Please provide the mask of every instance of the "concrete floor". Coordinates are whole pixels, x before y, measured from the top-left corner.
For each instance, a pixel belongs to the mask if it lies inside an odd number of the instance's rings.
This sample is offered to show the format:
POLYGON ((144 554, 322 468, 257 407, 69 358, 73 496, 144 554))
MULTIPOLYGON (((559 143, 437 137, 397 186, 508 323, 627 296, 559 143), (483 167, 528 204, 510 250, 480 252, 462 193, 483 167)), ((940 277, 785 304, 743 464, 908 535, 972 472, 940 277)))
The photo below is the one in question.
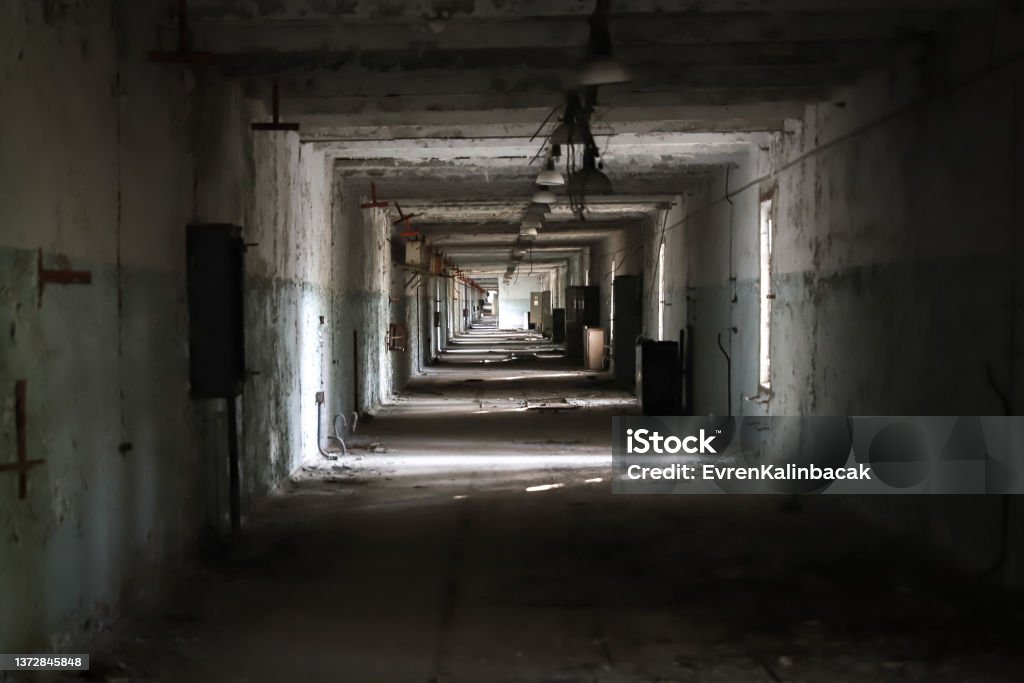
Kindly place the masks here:
POLYGON ((792 499, 728 496, 612 496, 609 489, 610 416, 636 408, 629 396, 611 387, 605 375, 572 370, 531 339, 488 339, 461 339, 443 361, 395 403, 361 424, 349 457, 315 460, 297 474, 291 487, 259 509, 238 546, 208 558, 195 575, 181 582, 165 609, 124 618, 94 646, 92 680, 437 682, 674 681, 1019 681, 1024 662, 1020 646, 1024 614, 1018 603, 977 578, 956 574, 914 539, 887 535, 853 518, 838 497, 792 499))

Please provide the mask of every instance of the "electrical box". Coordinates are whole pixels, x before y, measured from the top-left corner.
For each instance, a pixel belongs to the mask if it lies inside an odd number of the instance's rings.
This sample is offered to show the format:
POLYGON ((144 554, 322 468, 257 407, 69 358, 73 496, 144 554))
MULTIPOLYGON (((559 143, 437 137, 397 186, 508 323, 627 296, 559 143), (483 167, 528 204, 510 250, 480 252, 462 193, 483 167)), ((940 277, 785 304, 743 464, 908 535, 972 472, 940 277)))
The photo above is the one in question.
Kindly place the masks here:
POLYGON ((245 376, 243 288, 245 246, 241 227, 227 224, 188 225, 186 247, 189 326, 189 351, 191 396, 199 398, 230 398, 241 394, 245 376))
POLYGON ((431 254, 422 240, 410 240, 405 243, 405 265, 420 269, 429 269, 431 265, 431 254))

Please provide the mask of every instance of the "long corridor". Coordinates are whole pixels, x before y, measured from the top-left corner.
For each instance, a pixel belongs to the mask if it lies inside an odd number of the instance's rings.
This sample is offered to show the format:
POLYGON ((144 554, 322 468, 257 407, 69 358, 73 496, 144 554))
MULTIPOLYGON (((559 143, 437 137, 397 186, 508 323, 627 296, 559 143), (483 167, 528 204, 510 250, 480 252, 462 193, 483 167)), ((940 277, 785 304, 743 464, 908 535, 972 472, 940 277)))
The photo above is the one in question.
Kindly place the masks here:
POLYGON ((93 661, 98 680, 166 681, 527 682, 661 682, 1018 681, 1023 665, 1024 610, 980 577, 956 573, 918 539, 885 533, 864 522, 851 521, 852 508, 838 497, 614 496, 610 491, 608 415, 633 408, 633 398, 610 387, 607 375, 570 369, 555 348, 524 333, 470 332, 404 394, 359 428, 346 456, 310 462, 281 493, 262 505, 240 543, 212 552, 164 610, 118 622, 93 661), (551 399, 570 392, 580 398, 568 404, 551 399))
POLYGON ((1024 0, 0 0, 0 682, 227 683, 1020 683, 1024 673, 1024 0))

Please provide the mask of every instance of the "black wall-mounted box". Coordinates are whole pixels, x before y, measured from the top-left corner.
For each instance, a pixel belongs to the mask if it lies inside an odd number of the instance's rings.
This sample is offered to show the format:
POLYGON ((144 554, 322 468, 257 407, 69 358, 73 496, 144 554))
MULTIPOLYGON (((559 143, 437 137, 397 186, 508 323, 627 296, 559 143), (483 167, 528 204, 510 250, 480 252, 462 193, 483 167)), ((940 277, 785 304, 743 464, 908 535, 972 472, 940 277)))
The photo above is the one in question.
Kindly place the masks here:
POLYGON ((672 416, 681 414, 681 394, 679 346, 677 342, 667 341, 641 340, 636 346, 636 389, 642 414, 652 416, 672 416))
POLYGON ((228 224, 203 224, 187 226, 187 262, 191 396, 198 398, 231 398, 241 393, 245 377, 244 302, 243 284, 245 247, 241 227, 228 224))

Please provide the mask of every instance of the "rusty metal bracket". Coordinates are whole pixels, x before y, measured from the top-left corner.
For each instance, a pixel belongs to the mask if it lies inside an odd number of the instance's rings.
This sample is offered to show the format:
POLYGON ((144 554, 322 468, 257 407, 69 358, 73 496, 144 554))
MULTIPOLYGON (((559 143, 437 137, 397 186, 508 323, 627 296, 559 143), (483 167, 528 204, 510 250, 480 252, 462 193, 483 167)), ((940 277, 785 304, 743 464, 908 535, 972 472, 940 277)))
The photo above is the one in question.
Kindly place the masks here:
POLYGON ((28 473, 34 467, 41 465, 44 461, 40 459, 32 460, 27 459, 27 410, 26 405, 27 381, 23 379, 15 381, 16 438, 17 444, 17 460, 13 463, 0 463, 0 472, 14 471, 18 473, 18 498, 23 499, 27 498, 28 482, 28 473))
POLYGON ((471 287, 477 291, 481 293, 486 295, 486 290, 482 287, 474 280, 471 278, 467 277, 459 270, 456 276, 456 279, 471 287))
POLYGON ((371 182, 371 201, 366 203, 361 203, 361 209, 382 208, 387 208, 390 202, 378 200, 375 184, 371 182))
POLYGON ((154 50, 149 53, 150 61, 160 63, 170 63, 200 65, 213 63, 218 58, 213 53, 192 51, 192 39, 188 21, 188 5, 187 0, 178 0, 177 6, 178 26, 178 40, 177 49, 173 51, 166 51, 154 50))
POLYGON ((407 238, 418 239, 422 237, 420 230, 411 224, 411 219, 422 215, 417 213, 404 214, 401 209, 400 205, 395 200, 395 206, 400 217, 392 222, 392 226, 396 226, 401 224, 404 229, 398 234, 402 237, 407 238))
POLYGON ((300 123, 288 123, 280 121, 280 103, 279 84, 276 79, 272 85, 272 122, 257 122, 251 124, 251 129, 255 131, 298 131, 300 127, 300 123))
POLYGON ((41 247, 38 251, 38 296, 37 307, 41 307, 44 287, 46 283, 66 285, 77 284, 91 284, 92 280, 92 274, 88 271, 65 269, 48 269, 43 266, 43 253, 41 247))

